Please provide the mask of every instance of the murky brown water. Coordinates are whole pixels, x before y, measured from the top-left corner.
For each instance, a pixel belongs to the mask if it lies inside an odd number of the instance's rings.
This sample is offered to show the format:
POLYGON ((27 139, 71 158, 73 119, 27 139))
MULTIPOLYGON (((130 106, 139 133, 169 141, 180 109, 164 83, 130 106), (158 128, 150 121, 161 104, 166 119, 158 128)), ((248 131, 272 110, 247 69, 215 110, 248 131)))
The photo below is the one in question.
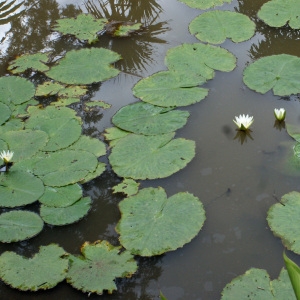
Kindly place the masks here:
MULTIPOLYGON (((237 67, 230 73, 216 72, 215 78, 206 84, 210 91, 208 97, 201 102, 186 108, 191 114, 187 125, 177 132, 177 136, 195 140, 197 145, 197 155, 186 168, 166 179, 141 182, 141 188, 162 186, 169 195, 185 190, 199 197, 205 206, 207 218, 203 228, 196 238, 182 248, 158 257, 139 259, 139 270, 132 278, 118 281, 119 290, 112 295, 90 296, 89 299, 158 299, 160 289, 169 300, 190 299, 219 300, 221 291, 228 282, 252 267, 266 269, 272 278, 277 278, 283 265, 281 241, 273 236, 266 222, 266 213, 270 206, 277 201, 274 196, 279 197, 293 190, 300 191, 299 177, 291 177, 283 173, 280 166, 283 158, 280 143, 291 140, 283 127, 282 131, 274 127, 273 109, 283 107, 287 110, 287 123, 299 124, 300 103, 298 97, 276 97, 270 92, 262 96, 243 86, 242 73, 246 65, 263 56, 285 53, 300 56, 298 33, 288 29, 271 29, 256 19, 256 12, 266 0, 239 0, 221 8, 246 14, 257 23, 257 34, 249 41, 238 44, 227 41, 221 46, 232 52, 238 59, 237 67), (232 118, 242 113, 253 115, 255 119, 250 136, 242 143, 237 136, 232 118)), ((96 46, 103 46, 119 53, 124 58, 116 65, 123 72, 117 77, 92 87, 91 99, 100 99, 111 104, 111 109, 97 114, 83 113, 80 106, 76 107, 84 121, 84 133, 100 138, 104 129, 111 126, 111 118, 119 108, 137 100, 130 90, 139 79, 165 69, 164 58, 167 50, 180 44, 198 42, 188 31, 188 25, 201 11, 190 8, 175 0, 156 1, 152 0, 127 0, 129 9, 123 10, 111 0, 67 1, 42 0, 38 1, 25 1, 26 7, 31 7, 23 18, 17 18, 9 25, 0 27, 1 38, 5 37, 1 45, 2 61, 1 76, 6 73, 7 62, 16 55, 48 49, 59 55, 68 50, 83 46, 72 43, 72 39, 61 39, 50 31, 50 26, 58 18, 75 16, 82 11, 117 20, 129 20, 141 22, 149 27, 145 33, 126 39, 117 40, 105 36, 96 46), (106 2, 106 16, 100 7, 106 2)), ((120 181, 109 168, 100 178, 85 185, 85 192, 93 198, 92 210, 85 219, 77 224, 61 227, 46 226, 42 233, 28 241, 7 245, 0 245, 0 251, 12 250, 24 255, 29 255, 37 251, 39 246, 55 242, 71 253, 79 253, 80 246, 86 241, 104 239, 118 245, 118 238, 114 228, 120 217, 117 205, 122 197, 111 193, 111 187, 120 181)), ((77 291, 64 282, 51 290, 35 293, 21 293, 0 283, 0 299, 88 299, 88 295, 77 291)), ((295 255, 289 254, 293 259, 300 261, 295 255)), ((36 82, 41 79, 33 77, 36 82)))

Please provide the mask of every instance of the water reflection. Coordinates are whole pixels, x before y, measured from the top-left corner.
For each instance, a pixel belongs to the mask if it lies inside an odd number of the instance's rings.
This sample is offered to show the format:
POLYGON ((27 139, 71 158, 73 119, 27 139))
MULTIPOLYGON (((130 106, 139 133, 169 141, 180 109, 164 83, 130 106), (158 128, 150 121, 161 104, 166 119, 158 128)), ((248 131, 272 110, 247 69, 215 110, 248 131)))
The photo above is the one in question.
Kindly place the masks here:
POLYGON ((159 21, 159 16, 163 11, 161 6, 155 0, 145 1, 125 0, 121 1, 111 0, 106 1, 102 0, 89 0, 84 3, 86 10, 97 18, 105 18, 111 21, 129 21, 142 23, 145 28, 143 32, 137 35, 134 35, 124 40, 124 38, 111 38, 103 36, 101 39, 101 44, 105 47, 117 52, 122 56, 123 60, 116 65, 124 72, 141 76, 142 75, 136 73, 137 70, 141 72, 147 69, 148 66, 155 62, 155 44, 164 44, 167 42, 159 36, 169 30, 170 30, 166 21, 159 21))
POLYGON ((275 120, 273 127, 280 131, 283 129, 285 129, 285 121, 281 121, 281 122, 277 120, 275 120))
POLYGON ((253 139, 251 135, 251 130, 242 131, 238 130, 237 131, 237 132, 234 138, 234 140, 238 140, 241 144, 242 145, 247 142, 248 139, 254 140, 253 139))

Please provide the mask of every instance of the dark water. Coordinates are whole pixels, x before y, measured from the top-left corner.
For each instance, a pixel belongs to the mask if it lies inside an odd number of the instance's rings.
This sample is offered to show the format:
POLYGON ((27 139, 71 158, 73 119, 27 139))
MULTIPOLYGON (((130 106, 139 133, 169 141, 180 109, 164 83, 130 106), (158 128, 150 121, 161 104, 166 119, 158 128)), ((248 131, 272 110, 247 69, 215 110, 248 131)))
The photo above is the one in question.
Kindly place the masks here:
MULTIPOLYGON (((207 218, 202 230, 191 242, 182 248, 158 257, 138 258, 139 270, 132 278, 118 280, 118 291, 112 295, 90 296, 89 299, 158 299, 160 289, 169 300, 190 299, 219 299, 221 291, 228 282, 252 267, 267 269, 272 279, 277 278, 283 265, 282 253, 284 248, 280 240, 274 237, 267 224, 266 215, 270 206, 288 192, 300 189, 298 176, 289 176, 283 172, 284 158, 281 144, 291 140, 284 128, 279 129, 274 126, 273 109, 283 107, 287 110, 287 123, 300 124, 298 96, 286 97, 275 96, 270 92, 263 95, 254 92, 245 87, 242 80, 243 69, 250 63, 263 56, 285 53, 300 56, 299 37, 295 30, 270 28, 257 19, 256 14, 261 5, 267 1, 239 0, 221 8, 247 14, 257 24, 257 32, 251 40, 238 44, 227 41, 221 45, 237 57, 237 67, 230 73, 216 72, 215 78, 206 84, 210 91, 208 97, 199 103, 185 108, 191 114, 187 125, 175 134, 179 137, 184 137, 196 141, 196 156, 186 168, 166 179, 141 182, 141 188, 162 186, 170 196, 178 192, 187 191, 199 197, 204 204, 207 218), (251 137, 236 136, 235 126, 231 119, 242 113, 254 115, 251 137)), ((108 102, 112 107, 105 112, 84 113, 80 104, 75 107, 84 120, 83 130, 85 134, 101 138, 104 129, 111 126, 111 118, 121 107, 138 100, 132 94, 131 89, 137 81, 158 71, 165 69, 164 58, 167 50, 180 44, 199 42, 188 32, 188 25, 201 11, 190 8, 175 0, 157 1, 151 0, 103 1, 99 0, 79 1, 65 1, 44 0, 38 1, 25 1, 27 12, 1 27, 1 75, 5 75, 8 61, 23 53, 52 50, 54 56, 62 55, 69 50, 83 47, 71 38, 62 38, 51 32, 50 24, 62 17, 74 17, 82 11, 116 20, 129 20, 143 23, 147 29, 139 35, 124 39, 115 39, 105 36, 94 46, 107 48, 119 53, 124 59, 115 65, 122 71, 118 77, 92 86, 89 98, 108 102)), ((106 240, 118 246, 118 237, 114 228, 120 217, 117 205, 122 200, 122 196, 112 194, 111 187, 121 181, 108 167, 104 174, 84 186, 85 193, 93 198, 93 208, 86 218, 77 224, 61 227, 46 226, 42 233, 28 241, 0 246, 0 252, 11 250, 23 255, 30 255, 38 251, 38 246, 56 242, 70 253, 79 253, 80 246, 86 241, 106 240)), ((37 293, 21 293, 0 283, 0 299, 87 299, 88 295, 77 291, 64 282, 51 290, 37 293)), ((42 79, 29 73, 27 76, 37 83, 42 79)), ((290 257, 300 263, 297 257, 289 252, 290 257)))

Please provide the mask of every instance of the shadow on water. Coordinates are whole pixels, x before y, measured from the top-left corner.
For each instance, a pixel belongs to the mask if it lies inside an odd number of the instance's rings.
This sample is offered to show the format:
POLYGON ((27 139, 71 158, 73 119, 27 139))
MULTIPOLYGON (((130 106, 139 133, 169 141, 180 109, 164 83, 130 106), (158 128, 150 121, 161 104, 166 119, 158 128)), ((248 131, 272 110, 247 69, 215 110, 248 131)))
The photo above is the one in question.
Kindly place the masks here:
MULTIPOLYGON (((283 247, 280 240, 274 237, 267 224, 266 214, 270 206, 278 201, 285 193, 300 189, 298 178, 283 174, 279 164, 283 159, 281 143, 290 141, 283 124, 274 123, 273 107, 284 107, 287 111, 287 120, 300 125, 298 96, 276 97, 269 93, 262 95, 249 90, 242 84, 242 70, 252 61, 264 56, 282 53, 299 55, 298 38, 299 33, 288 28, 274 29, 267 26, 257 18, 257 11, 265 1, 239 0, 221 8, 230 9, 248 15, 257 25, 257 33, 251 40, 238 44, 227 41, 221 45, 236 55, 238 60, 237 68, 229 73, 216 72, 216 77, 205 85, 210 89, 209 96, 200 103, 184 108, 190 112, 189 124, 176 132, 177 136, 194 140, 197 146, 195 159, 186 168, 168 178, 141 182, 141 188, 162 186, 169 196, 178 192, 187 191, 200 198, 205 207, 207 219, 203 228, 196 238, 182 248, 158 257, 146 258, 137 258, 139 269, 132 278, 117 280, 119 290, 111 295, 106 294, 99 296, 83 294, 64 282, 49 291, 20 293, 0 282, 0 299, 110 299, 143 300, 158 299, 160 290, 170 299, 199 299, 212 300, 219 299, 221 291, 228 282, 252 267, 265 268, 272 278, 277 278, 283 264, 282 257, 283 247), (253 131, 248 133, 236 132, 232 119, 241 113, 254 115, 253 131)), ((104 47, 119 53, 123 59, 115 64, 122 71, 118 77, 89 87, 89 93, 74 107, 83 120, 83 133, 103 139, 103 129, 111 126, 111 117, 120 107, 137 100, 132 94, 131 88, 140 78, 166 68, 163 62, 167 50, 182 43, 193 43, 198 41, 188 33, 188 25, 194 17, 203 12, 189 8, 175 0, 156 1, 136 0, 96 0, 78 1, 64 0, 56 1, 52 0, 28 1, 23 2, 15 16, 6 17, 7 26, 0 29, 3 36, 0 46, 1 54, 1 75, 5 75, 8 62, 19 54, 52 51, 54 59, 73 49, 79 49, 85 46, 71 37, 63 37, 51 31, 51 27, 57 19, 64 17, 74 17, 83 12, 88 12, 99 18, 114 20, 141 22, 145 28, 142 32, 120 40, 104 34, 93 47, 104 47), (85 111, 84 102, 90 99, 102 100, 112 105, 110 109, 85 111)), ((1 253, 9 250, 27 256, 37 252, 40 245, 58 243, 67 251, 73 254, 79 254, 81 245, 86 241, 107 240, 114 245, 118 245, 118 235, 114 229, 120 217, 118 203, 125 197, 112 193, 112 187, 122 181, 111 170, 106 157, 100 159, 107 164, 107 170, 99 177, 84 185, 84 193, 93 199, 92 209, 86 217, 76 224, 59 227, 45 225, 44 231, 28 241, 0 245, 1 253)), ((29 72, 24 75, 37 84, 45 80, 40 74, 29 72)), ((27 208, 35 211, 39 209, 36 203, 27 208)), ((297 257, 290 254, 291 258, 297 261, 297 257)))

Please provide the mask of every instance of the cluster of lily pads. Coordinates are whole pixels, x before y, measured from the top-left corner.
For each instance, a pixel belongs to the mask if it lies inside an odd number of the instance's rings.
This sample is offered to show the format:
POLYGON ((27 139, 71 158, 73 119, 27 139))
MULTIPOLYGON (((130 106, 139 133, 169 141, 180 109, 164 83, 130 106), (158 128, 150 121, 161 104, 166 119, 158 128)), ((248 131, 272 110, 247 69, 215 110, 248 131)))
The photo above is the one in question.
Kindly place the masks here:
MULTIPOLYGON (((168 70, 159 72, 139 81, 133 88, 133 94, 142 101, 128 105, 119 110, 111 120, 115 126, 106 130, 105 136, 111 147, 109 161, 115 173, 124 179, 122 183, 114 187, 114 192, 124 192, 128 197, 119 203, 121 218, 116 227, 121 246, 115 247, 104 241, 84 244, 81 249, 83 255, 75 256, 65 252, 63 248, 54 244, 41 247, 39 253, 28 259, 11 252, 5 252, 0 257, 0 276, 3 281, 15 288, 26 290, 48 289, 65 279, 74 287, 85 292, 102 294, 105 289, 110 293, 117 288, 113 280, 117 277, 131 276, 138 268, 133 255, 148 256, 158 255, 178 248, 191 241, 201 229, 205 220, 205 213, 201 200, 187 192, 181 192, 168 198, 162 187, 140 189, 137 180, 165 178, 184 168, 195 157, 195 142, 182 138, 175 138, 177 130, 185 125, 189 115, 187 111, 175 109, 199 102, 207 96, 208 90, 201 86, 214 77, 215 71, 231 72, 236 66, 236 58, 232 53, 214 44, 223 43, 226 38, 231 38, 233 42, 241 42, 249 39, 254 35, 255 25, 248 17, 234 12, 214 10, 202 14, 191 22, 189 29, 200 41, 207 43, 183 44, 168 51, 164 60, 168 70), (34 276, 36 268, 48 270, 34 276)), ((97 159, 106 154, 106 147, 102 141, 81 134, 81 121, 75 111, 65 106, 79 101, 88 89, 87 85, 114 77, 120 72, 111 65, 121 58, 118 54, 106 49, 90 47, 71 51, 53 65, 49 61, 50 53, 24 54, 11 63, 9 69, 15 76, 29 69, 45 74, 49 80, 35 87, 30 81, 18 76, 0 77, 0 147, 3 151, 0 157, 6 166, 0 174, 0 206, 11 210, 0 215, 0 242, 11 242, 23 240, 34 236, 41 231, 45 223, 53 225, 65 225, 78 221, 86 215, 91 205, 91 199, 82 195, 81 184, 100 176, 106 166, 97 159), (54 96, 57 100, 46 107, 39 106, 34 98, 54 96), (40 205, 39 215, 22 207, 38 201, 40 205), (12 167, 6 164, 13 160, 12 167)), ((296 72, 300 62, 298 57, 283 54, 263 58, 247 67, 244 72, 244 82, 250 88, 262 93, 272 89, 275 95, 287 95, 300 92, 300 84, 296 72)), ((265 270, 252 269, 224 288, 222 299, 241 298, 240 285, 250 285, 244 292, 247 296, 254 288, 256 293, 273 299, 283 291, 294 299, 287 272, 283 270, 278 281, 270 281, 265 270), (258 285, 253 278, 264 278, 259 282, 260 290, 255 289, 258 285)), ((81 14, 76 18, 58 20, 54 28, 63 34, 71 34, 84 43, 90 44, 98 40, 101 34, 109 28, 107 19, 96 19, 90 15, 81 14)), ((294 207, 299 205, 300 197, 296 191, 282 198, 284 205, 276 204, 268 211, 268 221, 275 234, 282 237, 288 249, 300 251, 294 244, 294 235, 287 238, 294 230, 281 231, 280 218, 295 213, 294 207)), ((193 7, 204 9, 232 0, 185 1, 193 7)), ((142 29, 140 24, 118 24, 114 27, 121 32, 130 32, 142 29)), ((248 129, 254 119, 248 115, 234 120, 241 129, 248 129)), ((283 120, 286 112, 275 111, 276 118, 283 120)), ((284 5, 283 1, 273 0, 274 8, 284 5)), ((258 15, 264 20, 264 5, 258 15)), ((289 133, 300 143, 299 133, 293 134, 289 133)), ((296 145, 295 157, 299 157, 296 145)), ((296 26, 294 21, 290 21, 291 26, 296 26)))

